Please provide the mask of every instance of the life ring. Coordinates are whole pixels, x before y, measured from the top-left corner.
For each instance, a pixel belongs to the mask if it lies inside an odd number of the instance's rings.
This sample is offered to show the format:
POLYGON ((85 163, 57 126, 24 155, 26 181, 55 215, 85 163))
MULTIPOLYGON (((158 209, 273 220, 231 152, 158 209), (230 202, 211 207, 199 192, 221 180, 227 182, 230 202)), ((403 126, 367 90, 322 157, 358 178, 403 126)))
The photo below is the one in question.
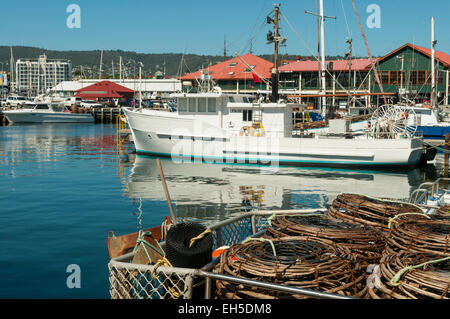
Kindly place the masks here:
POLYGON ((240 136, 249 136, 251 133, 251 127, 247 126, 245 126, 241 128, 240 132, 240 136))
POLYGON ((253 136, 259 137, 264 135, 264 127, 261 125, 257 126, 259 127, 253 127, 252 126, 250 135, 253 136))

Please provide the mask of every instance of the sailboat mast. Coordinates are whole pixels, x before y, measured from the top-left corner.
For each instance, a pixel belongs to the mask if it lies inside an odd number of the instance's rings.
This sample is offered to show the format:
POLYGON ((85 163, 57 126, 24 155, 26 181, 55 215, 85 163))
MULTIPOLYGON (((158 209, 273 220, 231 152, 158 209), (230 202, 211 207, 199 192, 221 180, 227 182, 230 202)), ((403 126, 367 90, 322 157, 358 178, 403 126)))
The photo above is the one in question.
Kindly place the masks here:
POLYGON ((324 95, 321 100, 321 113, 324 118, 326 114, 326 105, 327 103, 325 95, 326 93, 326 85, 325 52, 325 20, 324 11, 323 0, 320 0, 320 11, 321 33, 321 45, 320 43, 321 49, 321 95, 324 95))
POLYGON ((103 48, 101 51, 100 63, 99 70, 99 79, 103 78, 102 77, 102 72, 103 56, 103 48))
POLYGON ((277 102, 279 97, 278 92, 278 83, 279 79, 278 68, 278 61, 279 39, 279 4, 274 4, 275 8, 274 29, 275 32, 274 37, 274 48, 275 46, 274 55, 274 67, 272 71, 272 102, 277 102))
POLYGON ((432 75, 431 76, 432 80, 431 103, 432 108, 436 108, 436 79, 435 58, 435 47, 436 43, 435 38, 435 26, 434 17, 431 17, 431 71, 432 75))

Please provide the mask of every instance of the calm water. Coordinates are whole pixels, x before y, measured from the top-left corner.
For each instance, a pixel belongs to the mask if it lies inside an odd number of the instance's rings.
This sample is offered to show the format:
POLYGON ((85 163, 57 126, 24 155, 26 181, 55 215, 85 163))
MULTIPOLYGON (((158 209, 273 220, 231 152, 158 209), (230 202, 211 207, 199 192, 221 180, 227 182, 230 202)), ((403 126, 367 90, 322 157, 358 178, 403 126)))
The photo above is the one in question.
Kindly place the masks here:
MULTIPOLYGON (((154 158, 131 155, 132 145, 125 145, 121 154, 116 152, 115 125, 95 124, 45 124, 45 125, 0 126, 0 246, 2 253, 0 257, 0 298, 109 298, 106 239, 109 230, 114 230, 118 235, 161 224, 164 216, 170 215, 154 158), (69 289, 66 284, 68 275, 67 265, 78 264, 81 270, 81 288, 69 289)), ((248 165, 176 164, 168 160, 161 160, 177 216, 184 220, 192 220, 210 224, 253 208, 280 209, 323 207, 341 192, 363 193, 367 195, 405 199, 421 182, 434 180, 442 174, 442 156, 438 156, 436 163, 425 168, 405 171, 378 172, 322 169, 282 168, 275 170, 248 165)))

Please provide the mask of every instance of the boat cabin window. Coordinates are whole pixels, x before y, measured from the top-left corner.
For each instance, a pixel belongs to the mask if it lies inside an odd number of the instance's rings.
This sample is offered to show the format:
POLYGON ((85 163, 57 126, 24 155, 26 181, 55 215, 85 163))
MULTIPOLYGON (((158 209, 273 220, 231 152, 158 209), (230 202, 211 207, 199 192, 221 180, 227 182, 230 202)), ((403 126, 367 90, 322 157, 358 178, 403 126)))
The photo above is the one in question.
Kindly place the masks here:
POLYGON ((213 113, 217 112, 216 111, 216 99, 214 98, 208 98, 208 112, 213 113))
POLYGON ((229 102, 234 103, 235 101, 234 97, 230 96, 229 97, 229 102))
POLYGON ((48 110, 49 108, 47 104, 37 104, 35 108, 35 109, 48 110))
POLYGON ((185 98, 179 98, 178 101, 178 111, 181 112, 186 112, 187 110, 187 99, 185 98))
POLYGON ((244 103, 251 103, 251 101, 247 98, 249 97, 244 96, 243 99, 244 103))
POLYGON ((244 122, 248 121, 252 121, 252 110, 243 110, 243 120, 244 122))
POLYGON ((191 113, 195 113, 196 111, 196 99, 188 99, 188 111, 191 113))
POLYGON ((198 98, 198 112, 206 112, 207 110, 207 99, 205 98, 198 98))
POLYGON ((415 112, 416 114, 431 115, 432 111, 433 110, 428 109, 424 110, 420 110, 416 109, 415 112))
POLYGON ((201 113, 216 113, 216 98, 210 98, 202 97, 200 98, 178 98, 178 112, 201 113))

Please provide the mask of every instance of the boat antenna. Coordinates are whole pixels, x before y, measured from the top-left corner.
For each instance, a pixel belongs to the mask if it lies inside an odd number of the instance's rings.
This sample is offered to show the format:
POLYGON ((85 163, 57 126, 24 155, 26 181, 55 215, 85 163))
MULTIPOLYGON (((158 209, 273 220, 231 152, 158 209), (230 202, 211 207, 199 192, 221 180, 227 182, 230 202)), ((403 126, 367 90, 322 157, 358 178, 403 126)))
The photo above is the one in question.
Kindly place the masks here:
POLYGON ((274 10, 275 12, 274 19, 268 16, 267 21, 268 24, 274 24, 274 35, 270 30, 267 36, 268 44, 274 43, 274 66, 272 70, 271 80, 272 86, 271 84, 272 90, 271 101, 276 103, 279 97, 278 86, 279 81, 278 62, 278 52, 280 39, 279 32, 279 15, 280 9, 279 11, 280 4, 274 4, 275 9, 274 10))

